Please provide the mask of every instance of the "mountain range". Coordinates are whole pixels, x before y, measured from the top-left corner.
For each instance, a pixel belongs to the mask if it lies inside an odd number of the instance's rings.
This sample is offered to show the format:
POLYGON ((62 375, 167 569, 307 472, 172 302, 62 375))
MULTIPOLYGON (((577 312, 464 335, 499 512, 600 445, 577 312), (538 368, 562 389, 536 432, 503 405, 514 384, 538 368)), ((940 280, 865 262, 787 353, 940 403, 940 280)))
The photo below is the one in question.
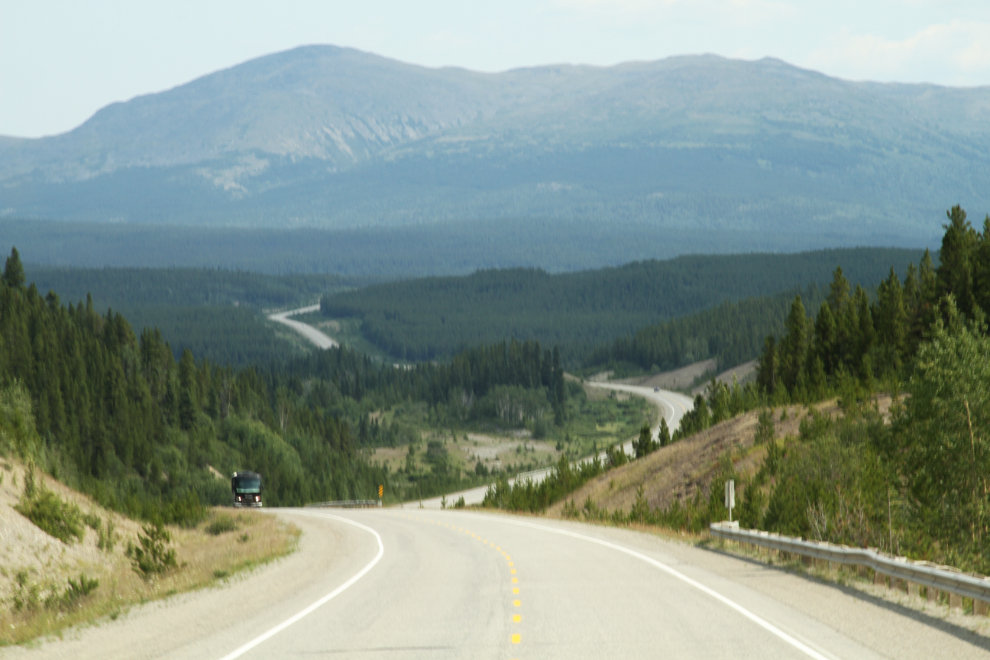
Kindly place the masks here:
POLYGON ((69 133, 37 139, 0 138, 0 217, 210 226, 332 229, 508 219, 571 220, 612 227, 634 225, 709 233, 722 230, 760 235, 763 248, 776 234, 804 237, 795 248, 869 244, 922 246, 938 236, 945 209, 958 202, 979 217, 990 209, 990 89, 846 82, 771 59, 745 62, 706 54, 608 66, 546 66, 489 74, 454 68, 424 68, 346 48, 308 46, 255 59, 169 90, 110 105, 69 133))

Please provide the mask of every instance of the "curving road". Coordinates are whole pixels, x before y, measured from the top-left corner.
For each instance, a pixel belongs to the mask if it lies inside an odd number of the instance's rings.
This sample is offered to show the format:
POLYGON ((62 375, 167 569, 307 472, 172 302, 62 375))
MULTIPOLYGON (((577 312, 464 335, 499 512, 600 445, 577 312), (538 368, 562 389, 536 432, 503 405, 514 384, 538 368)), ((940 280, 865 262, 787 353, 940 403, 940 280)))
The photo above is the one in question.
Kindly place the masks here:
POLYGON ((339 346, 338 342, 319 330, 312 326, 298 321, 292 320, 290 317, 295 315, 319 311, 321 305, 317 303, 313 305, 305 307, 269 315, 267 319, 285 325, 301 335, 320 349, 334 348, 339 346))
POLYGON ((104 660, 139 658, 203 660, 333 658, 471 659, 698 658, 780 659, 987 658, 988 641, 917 616, 905 616, 895 607, 777 569, 643 533, 584 524, 472 512, 434 511, 412 512, 391 509, 338 512, 288 510, 277 512, 303 527, 299 553, 220 588, 141 607, 124 616, 33 647, 0 650, 3 658, 70 658, 104 660))
MULTIPOLYGON (((625 392, 645 398, 656 405, 660 415, 666 418, 671 434, 677 429, 684 414, 693 407, 693 400, 681 394, 664 390, 655 390, 651 388, 620 384, 592 382, 588 385, 625 392)), ((483 486, 417 502, 407 502, 399 507, 406 508, 442 509, 445 501, 448 506, 463 497, 466 505, 481 504, 489 486, 483 486)), ((517 480, 528 479, 537 484, 552 472, 552 466, 521 474, 515 478, 508 481, 513 485, 517 480)), ((630 455, 634 455, 633 442, 628 440, 623 446, 623 450, 630 455)), ((652 428, 653 437, 656 438, 660 427, 659 416, 652 428)), ((598 456, 599 460, 606 460, 606 454, 603 450, 598 456)), ((590 456, 576 462, 578 464, 592 460, 590 456)))

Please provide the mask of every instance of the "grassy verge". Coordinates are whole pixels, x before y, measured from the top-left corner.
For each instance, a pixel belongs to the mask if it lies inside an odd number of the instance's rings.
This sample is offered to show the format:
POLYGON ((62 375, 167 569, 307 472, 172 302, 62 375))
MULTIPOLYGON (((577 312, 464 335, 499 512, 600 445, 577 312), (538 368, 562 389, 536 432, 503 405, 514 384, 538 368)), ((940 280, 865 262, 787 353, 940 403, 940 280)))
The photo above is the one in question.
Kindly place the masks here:
POLYGON ((126 547, 135 547, 134 538, 116 538, 117 550, 111 549, 109 562, 100 567, 90 567, 81 578, 66 584, 55 583, 42 574, 26 570, 17 571, 17 588, 0 609, 0 645, 22 644, 43 636, 60 635, 66 628, 93 623, 105 618, 115 619, 130 607, 181 593, 215 585, 237 573, 257 567, 294 552, 300 530, 270 515, 254 511, 241 512, 235 515, 217 509, 205 521, 194 529, 168 528, 172 549, 176 550, 177 566, 163 573, 145 576, 135 569, 126 547))

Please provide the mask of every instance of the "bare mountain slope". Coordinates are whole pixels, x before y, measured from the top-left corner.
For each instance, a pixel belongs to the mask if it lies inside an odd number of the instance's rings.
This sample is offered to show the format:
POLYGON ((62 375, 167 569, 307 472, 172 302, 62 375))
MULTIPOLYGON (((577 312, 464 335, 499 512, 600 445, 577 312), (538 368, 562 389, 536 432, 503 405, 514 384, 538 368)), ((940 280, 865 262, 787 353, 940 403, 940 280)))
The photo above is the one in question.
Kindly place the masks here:
POLYGON ((69 134, 31 140, 0 139, 0 212, 7 216, 227 225, 348 227, 499 218, 564 218, 709 231, 728 229, 816 236, 816 245, 922 242, 938 231, 933 219, 955 202, 978 214, 990 207, 990 90, 848 82, 772 60, 744 61, 704 55, 601 67, 558 65, 486 74, 452 68, 430 69, 333 46, 309 46, 252 60, 167 91, 108 106, 69 134))

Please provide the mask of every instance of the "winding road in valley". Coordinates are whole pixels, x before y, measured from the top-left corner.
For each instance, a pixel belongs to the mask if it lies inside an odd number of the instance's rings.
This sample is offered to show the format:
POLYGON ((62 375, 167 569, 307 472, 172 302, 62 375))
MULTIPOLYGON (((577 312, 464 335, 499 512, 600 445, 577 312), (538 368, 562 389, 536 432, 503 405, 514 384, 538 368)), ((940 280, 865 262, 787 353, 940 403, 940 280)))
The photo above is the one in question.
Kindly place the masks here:
POLYGON ((302 531, 299 551, 285 559, 214 588, 135 608, 112 621, 66 633, 64 638, 0 650, 4 660, 70 658, 78 660, 155 659, 181 660, 354 659, 572 660, 614 658, 846 659, 987 658, 987 640, 945 623, 843 587, 831 586, 784 570, 650 534, 586 524, 480 512, 383 509, 338 511, 308 509, 270 511, 297 524, 302 531))
POLYGON ((338 342, 313 326, 292 319, 291 316, 319 311, 321 305, 316 304, 296 309, 272 314, 266 317, 270 320, 287 326, 321 349, 333 348, 339 346, 338 342))

